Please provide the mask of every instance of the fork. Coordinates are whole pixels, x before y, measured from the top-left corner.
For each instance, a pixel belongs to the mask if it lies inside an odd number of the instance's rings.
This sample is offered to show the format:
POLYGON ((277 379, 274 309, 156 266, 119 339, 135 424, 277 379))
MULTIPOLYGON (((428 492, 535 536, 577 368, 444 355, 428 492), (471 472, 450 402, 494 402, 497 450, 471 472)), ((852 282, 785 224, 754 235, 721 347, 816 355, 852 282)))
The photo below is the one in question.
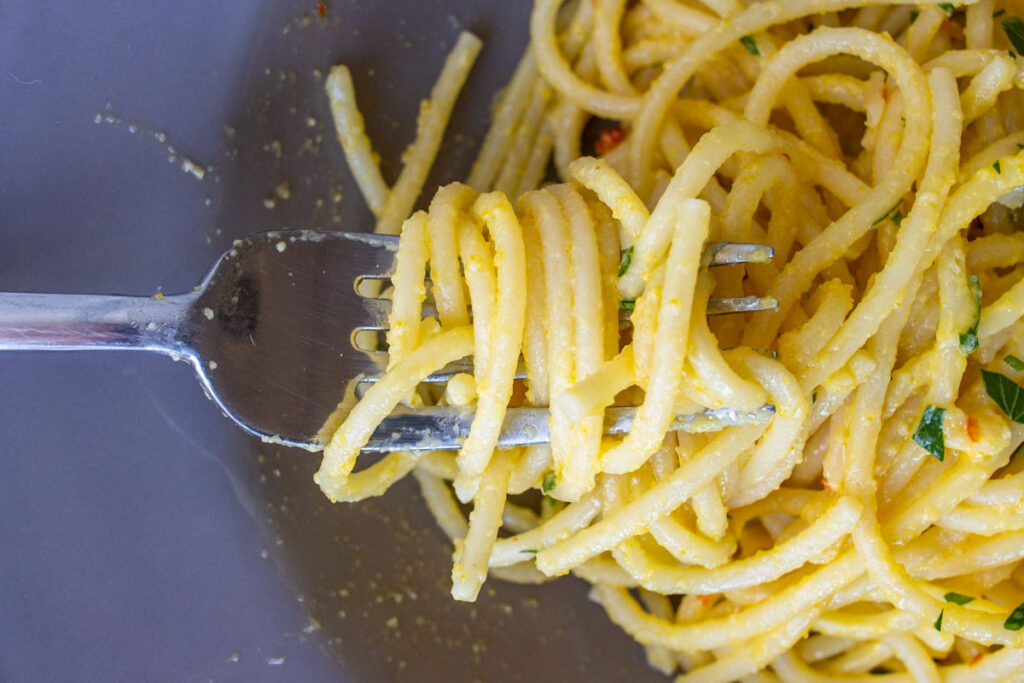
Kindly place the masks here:
MULTIPOLYGON (((371 283, 389 279, 399 239, 395 236, 327 231, 270 231, 236 241, 192 292, 171 296, 108 296, 20 293, 0 293, 0 350, 132 350, 157 352, 191 364, 207 395, 235 424, 267 441, 319 451, 368 385, 380 378, 388 358, 382 342, 391 302, 372 293, 381 289, 371 283)), ((464 408, 434 407, 396 411, 380 425, 364 451, 457 450, 468 432, 473 412, 464 408)), ((549 441, 547 408, 510 408, 498 446, 529 445, 549 441)), ((750 412, 721 409, 677 416, 672 429, 711 431, 730 425, 766 421, 774 410, 766 406, 750 412)), ((769 246, 737 243, 714 243, 706 248, 703 262, 708 266, 769 261, 774 254, 769 246)), ((708 314, 766 310, 777 305, 771 297, 712 298, 708 314)), ((635 408, 611 408, 605 428, 610 433, 628 432, 635 408)), ((464 360, 426 378, 428 382, 444 382, 456 372, 473 371, 464 360)))

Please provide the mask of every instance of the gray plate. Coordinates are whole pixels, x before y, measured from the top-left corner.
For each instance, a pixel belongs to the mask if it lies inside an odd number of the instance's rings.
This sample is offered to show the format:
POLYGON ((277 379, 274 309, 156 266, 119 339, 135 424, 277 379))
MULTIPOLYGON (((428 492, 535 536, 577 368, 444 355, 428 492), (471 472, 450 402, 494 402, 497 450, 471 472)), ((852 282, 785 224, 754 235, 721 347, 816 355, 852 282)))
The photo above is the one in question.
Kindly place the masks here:
MULTIPOLYGON (((586 600, 586 585, 571 579, 538 588, 488 583, 476 605, 455 604, 448 595, 450 551, 409 481, 360 506, 330 505, 310 482, 317 457, 268 447, 243 436, 205 400, 186 366, 140 355, 5 354, 0 363, 0 680, 205 681, 467 681, 664 680, 646 668, 642 651, 586 600)), ((526 39, 527 2, 328 0, 328 20, 316 21, 314 0, 137 3, 120 0, 3 0, 0 20, 0 290, 139 294, 188 289, 237 235, 278 227, 369 227, 368 215, 341 159, 315 72, 343 59, 350 65, 389 179, 413 132, 416 111, 460 27, 477 30, 487 44, 456 115, 437 170, 427 186, 465 176, 492 98, 511 70, 526 39), (212 167, 201 182, 179 168, 184 157, 212 167), (287 179, 293 197, 268 210, 263 203, 287 179)))

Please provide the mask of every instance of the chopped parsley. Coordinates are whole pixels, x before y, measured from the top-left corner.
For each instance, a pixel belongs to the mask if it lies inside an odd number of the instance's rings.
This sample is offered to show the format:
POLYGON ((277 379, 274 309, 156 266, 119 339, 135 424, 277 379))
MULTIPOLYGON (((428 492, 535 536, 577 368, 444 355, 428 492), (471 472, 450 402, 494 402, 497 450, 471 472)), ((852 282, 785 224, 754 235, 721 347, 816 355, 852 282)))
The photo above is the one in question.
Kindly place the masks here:
POLYGON ((816 391, 812 393, 812 404, 816 403, 816 402, 818 398, 818 392, 816 391))
POLYGON ((1014 16, 1001 20, 1001 25, 1009 40, 1018 54, 1024 53, 1024 22, 1020 17, 1014 16))
POLYGON ((965 605, 973 601, 975 598, 954 592, 950 592, 945 594, 944 598, 946 602, 953 603, 959 605, 965 605))
POLYGON ((1011 631, 1020 631, 1024 625, 1024 602, 1011 613, 1004 623, 1004 628, 1011 631))
POLYGON ((996 170, 997 174, 1001 174, 1001 166, 999 161, 998 160, 993 164, 993 168, 996 170))
POLYGON ((755 40, 751 35, 741 36, 740 40, 743 45, 750 54, 756 56, 761 56, 761 53, 755 40))
POLYGON ((942 624, 944 615, 944 609, 939 611, 940 613, 934 625, 934 629, 941 632, 942 628, 942 624))
POLYGON ((557 484, 557 476, 554 472, 548 471, 544 476, 542 483, 542 492, 547 493, 553 490, 557 484))
POLYGON ((926 409, 913 436, 914 441, 940 461, 944 460, 945 449, 944 444, 944 436, 942 426, 945 409, 930 405, 926 409))
POLYGON ((1004 8, 1002 8, 993 13, 993 18, 997 18, 1001 16, 1006 13, 1007 10, 1004 8))
POLYGON ((985 389, 988 394, 1011 420, 1018 423, 1024 424, 1024 388, 1001 373, 993 372, 982 369, 981 373, 985 389))
POLYGON ((619 304, 621 308, 627 311, 632 311, 635 307, 635 299, 626 299, 624 300, 620 300, 619 304))
POLYGON ((938 3, 938 5, 947 15, 951 17, 953 13, 955 8, 953 3, 938 3))
POLYGON ((891 218, 892 222, 898 227, 900 226, 902 222, 905 217, 901 210, 897 209, 891 218))
POLYGON ((981 305, 981 290, 979 280, 977 275, 970 275, 968 279, 969 288, 974 302, 974 310, 973 321, 970 327, 959 335, 959 347, 962 355, 966 356, 975 351, 978 347, 978 341, 977 332, 980 321, 981 305))
POLYGON ((1024 150, 1024 144, 1020 143, 1017 143, 1018 150, 1020 151, 1024 150))
POLYGON ((1024 362, 1014 355, 1010 354, 1003 359, 1006 364, 1016 371, 1020 371, 1024 370, 1024 362))
POLYGON ((631 263, 634 248, 631 244, 628 248, 621 251, 620 262, 618 272, 618 277, 622 277, 627 271, 631 263))
POLYGON ((531 554, 535 555, 539 552, 538 551, 537 549, 523 549, 519 552, 525 554, 531 554))
POLYGON ((897 203, 884 214, 875 220, 871 225, 871 227, 875 227, 884 221, 891 218, 894 214, 899 209, 902 204, 902 197, 897 203))
POLYGON ((910 23, 913 24, 916 20, 920 14, 919 10, 916 10, 916 9, 911 11, 910 16, 910 23))

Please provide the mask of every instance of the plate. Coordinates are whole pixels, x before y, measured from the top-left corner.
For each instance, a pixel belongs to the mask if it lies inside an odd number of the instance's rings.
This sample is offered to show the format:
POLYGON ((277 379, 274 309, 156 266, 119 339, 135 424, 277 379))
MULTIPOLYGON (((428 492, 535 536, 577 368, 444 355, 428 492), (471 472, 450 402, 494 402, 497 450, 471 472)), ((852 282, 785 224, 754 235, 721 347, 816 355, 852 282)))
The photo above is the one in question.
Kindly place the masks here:
MULTIPOLYGON (((240 434, 206 399, 184 364, 132 353, 0 354, 0 543, 0 680, 426 681, 465 681, 664 680, 646 667, 642 650, 610 623, 575 578, 537 587, 489 582, 473 606, 453 602, 449 596, 450 548, 431 521, 411 480, 362 505, 329 504, 310 481, 317 457, 268 446, 240 434)), ((417 111, 460 29, 474 30, 486 41, 426 188, 465 177, 486 125, 491 103, 525 46, 529 2, 328 0, 323 18, 315 1, 196 0, 140 5, 109 0, 7 1, 0 30, 0 291, 148 294, 188 290, 233 239, 255 231, 285 227, 368 229, 372 223, 342 160, 322 91, 322 75, 337 61, 348 63, 388 180, 395 178, 402 148, 412 140, 417 111)))

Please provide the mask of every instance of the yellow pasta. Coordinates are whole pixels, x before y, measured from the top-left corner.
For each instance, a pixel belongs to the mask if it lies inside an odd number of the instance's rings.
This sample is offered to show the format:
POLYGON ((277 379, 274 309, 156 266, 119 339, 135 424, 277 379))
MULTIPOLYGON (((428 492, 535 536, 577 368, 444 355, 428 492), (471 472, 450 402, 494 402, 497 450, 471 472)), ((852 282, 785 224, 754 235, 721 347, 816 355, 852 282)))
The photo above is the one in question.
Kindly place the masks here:
POLYGON ((909 5, 887 0, 641 0, 535 0, 530 46, 499 101, 468 183, 443 186, 425 211, 409 215, 477 43, 463 36, 436 91, 443 102, 394 189, 381 180, 346 71, 336 66, 327 84, 346 157, 381 230, 403 229, 392 285, 388 369, 332 436, 315 480, 333 501, 381 495, 411 472, 433 516, 454 544, 452 595, 473 601, 488 575, 531 584, 570 573, 593 584, 592 598, 645 648, 650 666, 681 681, 1024 681, 1024 455, 1024 236, 1024 56, 1024 5, 1004 0, 909 5), (458 454, 394 453, 357 471, 360 449, 376 425, 400 402, 449 404, 476 411, 469 437, 458 454), (549 408, 550 445, 495 449, 506 409, 521 405, 549 408), (727 426, 711 434, 672 432, 673 416, 707 409, 758 410, 773 407, 770 421, 727 426), (773 261, 707 269, 707 248, 718 241, 760 242, 775 249, 773 261), (712 297, 773 296, 779 310, 708 318, 712 297), (415 390, 425 376, 462 357, 472 359, 473 372, 454 374, 444 391, 415 390), (604 435, 605 409, 615 404, 637 407, 629 434, 604 435), (588 120, 613 119, 595 145, 581 138, 588 120), (508 498, 532 490, 539 494, 534 509, 508 498), (545 183, 549 163, 560 177, 545 183))
POLYGON ((364 123, 356 102, 354 89, 349 71, 344 65, 336 65, 331 71, 325 84, 330 99, 332 113, 336 130, 350 168, 368 206, 375 215, 379 215, 387 200, 389 189, 382 177, 371 143, 364 130, 364 123))

